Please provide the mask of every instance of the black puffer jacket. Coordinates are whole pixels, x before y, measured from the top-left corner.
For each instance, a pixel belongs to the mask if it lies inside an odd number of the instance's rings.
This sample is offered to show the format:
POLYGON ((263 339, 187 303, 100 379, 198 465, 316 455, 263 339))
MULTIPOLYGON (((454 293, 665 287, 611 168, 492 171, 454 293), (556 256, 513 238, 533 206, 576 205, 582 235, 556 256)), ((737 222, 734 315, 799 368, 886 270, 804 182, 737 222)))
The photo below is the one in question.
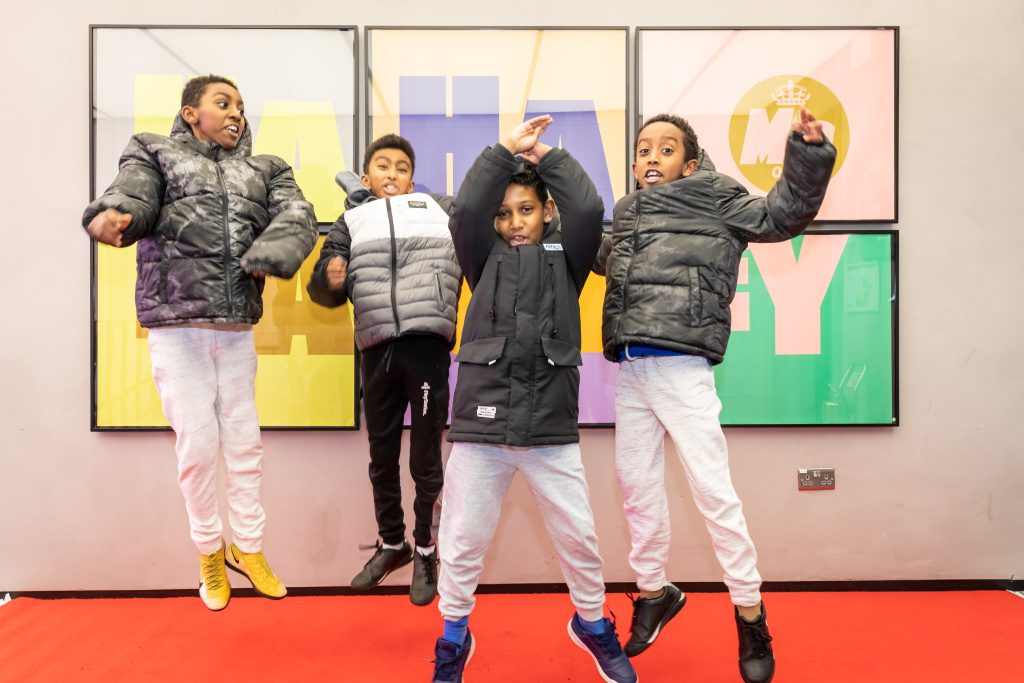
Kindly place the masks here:
POLYGON ((554 445, 578 442, 579 368, 582 362, 579 298, 600 244, 603 204, 590 178, 564 149, 548 150, 537 169, 555 201, 559 212, 546 227, 540 245, 508 246, 492 227, 511 177, 522 165, 500 144, 483 152, 468 172, 454 203, 450 225, 458 259, 473 294, 464 322, 448 440, 516 446, 554 445))
POLYGON ((697 171, 676 181, 633 192, 615 204, 611 236, 606 237, 593 269, 607 278, 602 332, 605 357, 617 362, 619 350, 627 343, 647 345, 702 356, 717 364, 722 362, 731 332, 731 304, 735 293, 740 259, 749 242, 779 242, 798 236, 818 213, 836 160, 836 148, 826 140, 822 145, 806 144, 800 135, 793 132, 788 139, 783 175, 766 197, 751 196, 739 182, 717 171, 702 149, 697 171))
POLYGON ((248 124, 233 151, 196 139, 179 113, 169 137, 143 132, 132 137, 121 158, 119 174, 107 190, 87 207, 82 222, 86 227, 96 215, 110 207, 133 216, 130 224, 122 234, 122 247, 138 242, 137 259, 136 310, 141 326, 156 327, 194 322, 255 324, 261 318, 263 282, 248 274, 254 270, 285 278, 293 276, 314 246, 318 232, 312 205, 305 201, 288 164, 278 157, 267 155, 251 156, 251 136, 248 124))

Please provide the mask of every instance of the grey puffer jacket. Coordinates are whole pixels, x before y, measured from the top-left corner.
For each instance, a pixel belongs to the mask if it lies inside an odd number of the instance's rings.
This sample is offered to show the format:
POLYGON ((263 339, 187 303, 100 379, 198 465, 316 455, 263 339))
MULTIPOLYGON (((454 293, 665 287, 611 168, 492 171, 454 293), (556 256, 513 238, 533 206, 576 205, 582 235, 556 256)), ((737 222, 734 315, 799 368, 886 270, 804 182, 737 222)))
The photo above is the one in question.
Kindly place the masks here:
POLYGON ((169 137, 148 133, 134 134, 120 159, 119 173, 108 189, 87 207, 82 220, 86 227, 96 215, 110 207, 133 217, 122 235, 122 247, 137 243, 136 313, 142 327, 157 327, 190 323, 257 323, 261 317, 263 281, 250 275, 253 270, 284 278, 292 277, 315 245, 318 230, 313 208, 296 184, 289 164, 272 155, 251 156, 251 131, 247 124, 238 145, 231 151, 197 139, 179 113, 169 137))
POLYGON ((462 278, 448 226, 452 197, 415 193, 379 199, 362 186, 354 173, 338 173, 338 182, 347 192, 345 213, 338 218, 327 237, 307 288, 312 301, 327 307, 336 307, 352 301, 356 347, 362 351, 408 334, 438 335, 454 347, 459 294, 462 278), (326 265, 337 255, 348 263, 345 289, 333 290, 327 288, 326 265))
POLYGON ((805 143, 800 135, 792 132, 788 140, 782 176, 766 197, 751 196, 739 182, 716 171, 709 157, 701 149, 696 172, 673 182, 635 191, 618 201, 614 209, 612 233, 605 238, 593 269, 607 278, 602 331, 604 356, 615 362, 624 344, 640 344, 706 357, 715 365, 723 360, 731 330, 730 305, 735 294, 740 259, 749 242, 779 242, 798 236, 819 212, 836 158, 836 149, 828 140, 819 145, 805 143))

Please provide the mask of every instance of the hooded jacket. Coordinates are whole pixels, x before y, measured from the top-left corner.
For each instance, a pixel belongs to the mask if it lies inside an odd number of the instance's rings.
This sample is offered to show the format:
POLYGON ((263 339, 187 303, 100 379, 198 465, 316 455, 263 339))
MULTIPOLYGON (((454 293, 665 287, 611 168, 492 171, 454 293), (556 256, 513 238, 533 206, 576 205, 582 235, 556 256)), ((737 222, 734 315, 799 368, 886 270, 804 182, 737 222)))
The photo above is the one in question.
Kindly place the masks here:
POLYGON ((438 336, 454 346, 459 293, 462 279, 448 226, 452 197, 417 193, 379 199, 362 186, 356 174, 341 172, 336 180, 347 192, 345 213, 338 218, 327 237, 306 289, 313 301, 327 307, 336 307, 352 300, 356 347, 362 351, 408 334, 428 334, 438 336), (346 286, 339 290, 330 290, 327 285, 326 266, 337 255, 347 262, 346 286))
POLYGON ((558 206, 558 213, 544 229, 541 245, 509 246, 494 230, 494 220, 513 174, 522 169, 522 163, 500 144, 484 151, 467 173, 454 204, 450 225, 458 258, 473 293, 464 323, 460 350, 455 359, 459 364, 448 440, 516 446, 539 446, 578 442, 579 368, 582 362, 579 299, 601 240, 604 205, 590 178, 565 150, 550 149, 536 168, 558 206))
POLYGON ((788 139, 782 176, 766 197, 751 196, 739 182, 717 171, 707 154, 701 149, 696 172, 672 182, 635 191, 619 200, 614 208, 612 234, 606 237, 594 265, 594 271, 607 277, 602 330, 604 357, 618 362, 620 350, 627 344, 645 345, 705 357, 715 365, 723 360, 731 331, 731 305, 736 289, 740 259, 749 242, 779 242, 798 236, 819 212, 836 158, 836 148, 827 140, 821 145, 804 143, 800 135, 792 132, 788 139))
POLYGON ((312 205, 305 201, 288 164, 274 155, 251 156, 251 130, 247 124, 237 146, 231 150, 197 139, 179 112, 169 137, 148 133, 134 134, 120 159, 118 175, 107 190, 86 208, 82 221, 86 227, 96 215, 110 207, 133 216, 122 235, 122 247, 137 243, 136 312, 142 327, 157 327, 187 323, 257 323, 261 317, 263 281, 249 274, 254 270, 282 278, 291 278, 314 247, 318 232, 312 205))

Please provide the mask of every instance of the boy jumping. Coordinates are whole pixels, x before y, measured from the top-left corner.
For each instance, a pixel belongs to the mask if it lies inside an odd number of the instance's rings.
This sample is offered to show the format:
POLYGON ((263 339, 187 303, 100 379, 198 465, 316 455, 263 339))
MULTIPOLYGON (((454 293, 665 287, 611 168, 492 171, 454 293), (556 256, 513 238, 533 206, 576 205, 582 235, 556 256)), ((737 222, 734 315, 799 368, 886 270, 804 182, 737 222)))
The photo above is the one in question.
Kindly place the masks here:
POLYGON ((581 336, 579 298, 601 240, 603 204, 591 180, 568 152, 537 142, 552 118, 540 115, 521 124, 505 140, 484 151, 469 170, 456 199, 450 225, 458 257, 473 294, 464 325, 449 440, 454 443, 447 466, 440 529, 441 572, 439 592, 445 631, 436 643, 434 683, 459 682, 476 643, 467 626, 485 555, 497 525, 502 501, 516 472, 525 475, 556 549, 576 610, 567 626, 571 639, 593 657, 604 680, 633 683, 637 678, 617 639, 614 624, 603 616, 604 585, 592 511, 582 464, 577 427, 581 336), (548 187, 559 208, 548 197, 548 187), (528 164, 514 157, 519 152, 528 164))
POLYGON ((364 155, 361 179, 350 173, 339 174, 338 180, 348 192, 345 211, 328 234, 307 289, 315 302, 331 308, 352 300, 356 343, 360 353, 363 399, 370 449, 369 475, 372 486, 379 537, 375 552, 352 581, 350 587, 365 591, 378 585, 387 575, 415 559, 409 599, 418 606, 432 603, 437 587, 434 510, 443 484, 441 437, 448 417, 450 351, 454 345, 461 276, 447 223, 452 197, 414 193, 415 152, 406 139, 390 133, 373 142, 364 155), (414 550, 405 539, 399 465, 404 413, 411 405, 410 469, 416 488, 414 550))
POLYGON ((779 242, 799 235, 819 211, 837 154, 833 145, 824 138, 820 124, 805 108, 794 121, 788 141, 782 177, 766 198, 751 196, 740 183, 716 171, 687 121, 665 113, 647 120, 637 134, 633 170, 638 189, 616 203, 611 237, 605 241, 593 269, 608 276, 603 317, 604 355, 620 365, 616 393, 616 467, 633 546, 629 558, 640 590, 625 651, 631 658, 646 650, 685 603, 685 596, 665 578, 670 534, 664 475, 664 437, 666 429, 676 445, 697 506, 703 515, 735 607, 741 677, 748 683, 766 683, 774 674, 774 658, 760 592, 761 579, 756 567, 756 555, 729 471, 726 441, 718 419, 722 407, 715 390, 712 365, 722 362, 730 333, 730 305, 736 289, 740 259, 749 242, 779 242))
POLYGON ((108 189, 87 207, 82 220, 93 239, 119 248, 137 244, 136 306, 139 323, 147 329, 153 376, 165 416, 176 434, 179 481, 189 518, 191 537, 200 553, 200 597, 211 611, 225 608, 231 596, 224 563, 248 577, 259 595, 282 599, 287 591, 269 568, 262 551, 265 516, 260 500, 263 449, 256 410, 254 385, 257 361, 252 327, 263 313, 262 295, 265 275, 291 278, 314 247, 318 232, 312 206, 305 201, 288 164, 276 156, 251 156, 251 138, 240 93, 229 79, 212 75, 194 78, 186 84, 170 137, 147 133, 134 135, 120 158, 119 173, 108 189), (221 452, 225 460, 233 543, 225 550, 216 494, 217 461, 221 452))

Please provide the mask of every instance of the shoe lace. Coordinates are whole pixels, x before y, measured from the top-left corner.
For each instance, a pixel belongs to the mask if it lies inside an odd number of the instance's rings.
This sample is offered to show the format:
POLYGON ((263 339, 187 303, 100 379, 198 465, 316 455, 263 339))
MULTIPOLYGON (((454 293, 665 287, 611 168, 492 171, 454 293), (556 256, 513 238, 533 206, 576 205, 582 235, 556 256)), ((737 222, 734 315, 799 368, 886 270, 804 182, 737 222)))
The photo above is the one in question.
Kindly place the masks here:
POLYGON ((224 584, 225 572, 221 570, 221 565, 217 560, 217 552, 203 557, 202 569, 203 581, 208 590, 218 590, 222 588, 224 584))
POLYGON ((450 678, 454 673, 457 662, 461 653, 461 646, 449 652, 435 653, 435 659, 430 661, 435 665, 434 679, 439 679, 450 678))
POLYGON ((270 568, 261 552, 246 554, 244 556, 245 566, 249 573, 250 577, 265 581, 270 579, 272 575, 270 568), (254 574, 258 575, 255 577, 251 576, 254 574))
POLYGON ((636 626, 639 620, 639 616, 637 608, 638 603, 644 598, 636 596, 631 592, 626 591, 627 598, 631 601, 633 609, 630 627, 630 633, 636 633, 636 626))
POLYGON ((614 612, 611 612, 612 617, 609 621, 610 627, 600 634, 593 634, 593 637, 602 650, 609 658, 613 659, 617 657, 623 652, 616 631, 617 620, 614 612))
POLYGON ((429 555, 423 556, 423 562, 424 572, 427 582, 433 584, 437 583, 437 556, 433 553, 429 555))
POLYGON ((767 630, 766 624, 762 621, 758 623, 749 623, 742 620, 744 623, 742 624, 756 656, 760 657, 764 656, 767 652, 773 639, 767 630))
POLYGON ((374 544, 359 544, 358 546, 360 551, 375 549, 374 554, 367 561, 364 565, 364 570, 379 557, 383 553, 384 549, 380 540, 378 539, 374 544))

